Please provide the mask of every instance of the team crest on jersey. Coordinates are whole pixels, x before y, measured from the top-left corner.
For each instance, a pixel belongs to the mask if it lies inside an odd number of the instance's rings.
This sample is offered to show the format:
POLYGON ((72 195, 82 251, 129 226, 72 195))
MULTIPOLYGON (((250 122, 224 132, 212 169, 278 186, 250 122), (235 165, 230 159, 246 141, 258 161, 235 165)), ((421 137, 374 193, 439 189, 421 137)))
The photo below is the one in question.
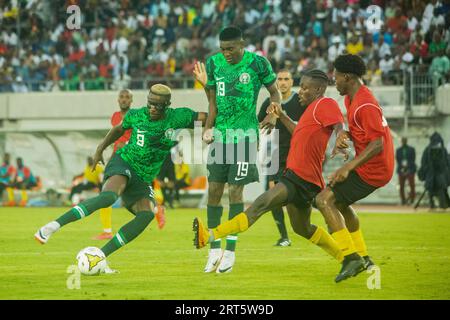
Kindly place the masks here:
POLYGON ((174 129, 172 128, 170 128, 165 131, 165 136, 167 139, 171 139, 172 140, 174 136, 174 129))
POLYGON ((239 78, 239 81, 243 84, 248 84, 250 81, 250 75, 247 73, 242 73, 239 78))

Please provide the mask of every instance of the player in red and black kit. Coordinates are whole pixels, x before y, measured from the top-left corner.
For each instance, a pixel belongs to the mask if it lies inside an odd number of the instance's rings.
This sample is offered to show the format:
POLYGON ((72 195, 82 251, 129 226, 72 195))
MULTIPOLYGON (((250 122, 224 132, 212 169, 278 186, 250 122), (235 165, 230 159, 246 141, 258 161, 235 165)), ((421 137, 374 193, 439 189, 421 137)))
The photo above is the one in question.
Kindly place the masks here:
MULTIPOLYGON (((111 118, 111 122, 112 128, 120 124, 131 106, 133 99, 132 91, 128 89, 124 89, 119 92, 118 101, 120 111, 114 112, 111 118)), ((101 240, 110 239, 113 237, 112 228, 112 207, 100 209, 100 217, 103 229, 102 233, 92 238, 96 240, 101 240)), ((113 154, 119 149, 127 144, 131 134, 131 129, 126 131, 119 139, 115 141, 114 146, 113 154)))
POLYGON ((366 67, 363 60, 357 55, 346 54, 339 57, 334 61, 336 86, 339 93, 345 97, 345 104, 349 131, 343 131, 339 133, 333 153, 348 148, 347 141, 352 140, 356 152, 355 157, 333 173, 329 178, 329 185, 316 198, 316 205, 323 215, 333 236, 343 252, 344 258, 342 269, 334 281, 338 282, 355 275, 373 264, 368 255, 366 246, 359 225, 359 219, 350 205, 359 200, 366 197, 377 189, 385 185, 391 180, 394 170, 394 151, 391 133, 381 108, 372 93, 363 83, 361 77, 366 73, 366 67))
MULTIPOLYGON (((124 89, 119 92, 118 103, 121 110, 114 112, 111 118, 111 123, 112 127, 119 125, 122 121, 126 114, 130 108, 133 100, 132 92, 128 89, 124 89)), ((126 144, 127 144, 131 134, 131 129, 125 132, 119 139, 115 141, 113 153, 115 153, 118 149, 122 148, 126 144)))
MULTIPOLYGON (((258 197, 248 209, 214 229, 208 230, 199 218, 195 218, 193 228, 195 233, 194 244, 198 249, 217 239, 230 234, 245 231, 259 219, 266 212, 282 206, 287 206, 288 213, 294 232, 304 237, 320 247, 339 261, 343 259, 342 252, 336 242, 324 228, 311 224, 310 219, 313 199, 325 186, 322 174, 322 167, 328 142, 332 134, 342 132, 344 119, 336 101, 330 98, 323 96, 328 83, 328 77, 322 70, 311 70, 303 75, 300 83, 299 96, 300 105, 307 106, 297 125, 279 106, 269 108, 268 112, 273 112, 292 134, 290 149, 287 159, 287 168, 276 185, 258 197)), ((346 150, 338 150, 344 153, 346 150)))

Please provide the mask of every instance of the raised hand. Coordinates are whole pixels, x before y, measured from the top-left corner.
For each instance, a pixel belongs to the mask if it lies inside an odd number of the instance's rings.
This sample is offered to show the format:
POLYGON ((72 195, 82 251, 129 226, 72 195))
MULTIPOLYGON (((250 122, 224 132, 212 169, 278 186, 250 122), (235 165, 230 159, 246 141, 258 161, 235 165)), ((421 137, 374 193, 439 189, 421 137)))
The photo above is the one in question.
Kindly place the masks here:
POLYGON ((196 62, 194 68, 193 73, 195 80, 196 80, 204 87, 206 86, 207 80, 207 75, 205 65, 203 62, 196 62))

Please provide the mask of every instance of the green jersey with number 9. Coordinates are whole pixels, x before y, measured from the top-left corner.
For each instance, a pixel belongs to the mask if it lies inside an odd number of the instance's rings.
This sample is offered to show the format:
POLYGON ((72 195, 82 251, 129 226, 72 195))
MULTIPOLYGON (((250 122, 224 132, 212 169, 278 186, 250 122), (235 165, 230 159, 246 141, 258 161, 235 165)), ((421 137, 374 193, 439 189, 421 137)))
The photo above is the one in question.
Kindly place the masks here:
POLYGON ((175 130, 194 127, 194 122, 197 118, 197 113, 188 108, 168 108, 165 112, 165 116, 161 119, 156 121, 151 119, 147 106, 141 108, 129 110, 123 120, 122 125, 124 130, 132 129, 131 136, 127 144, 116 152, 118 153, 146 183, 151 183, 159 172, 163 162, 170 150, 177 143, 174 138, 175 130))
POLYGON ((250 52, 245 51, 242 60, 236 64, 229 64, 225 59, 223 53, 218 53, 208 58, 206 62, 206 70, 208 79, 207 84, 207 88, 216 90, 217 116, 215 122, 215 129, 214 134, 216 141, 227 143, 238 143, 243 137, 248 136, 254 143, 258 138, 258 132, 259 125, 256 113, 256 108, 258 96, 262 85, 268 87, 276 81, 276 76, 272 69, 270 63, 266 58, 250 52))

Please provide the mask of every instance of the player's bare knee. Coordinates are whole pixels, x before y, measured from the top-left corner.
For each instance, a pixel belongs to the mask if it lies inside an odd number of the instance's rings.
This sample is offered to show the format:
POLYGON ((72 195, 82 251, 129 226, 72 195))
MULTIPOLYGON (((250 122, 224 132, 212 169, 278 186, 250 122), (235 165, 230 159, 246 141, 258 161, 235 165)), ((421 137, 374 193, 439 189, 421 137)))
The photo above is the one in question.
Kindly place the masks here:
POLYGON ((334 194, 331 192, 333 191, 324 190, 316 196, 316 200, 315 200, 317 208, 320 210, 324 209, 330 205, 333 204, 334 200, 334 194))

